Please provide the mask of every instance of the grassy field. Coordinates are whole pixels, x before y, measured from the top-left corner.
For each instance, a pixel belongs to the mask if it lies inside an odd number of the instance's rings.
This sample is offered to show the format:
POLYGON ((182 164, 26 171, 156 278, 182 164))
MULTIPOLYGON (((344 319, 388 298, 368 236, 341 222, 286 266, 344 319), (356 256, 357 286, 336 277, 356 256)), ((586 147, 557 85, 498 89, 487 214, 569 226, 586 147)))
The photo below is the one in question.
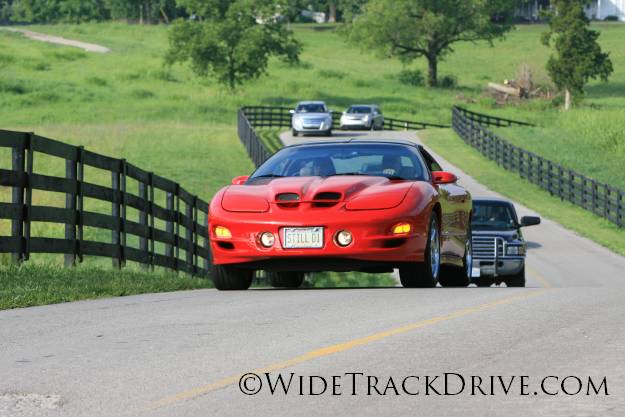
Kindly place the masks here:
MULTIPOLYGON (((544 25, 522 26, 491 47, 486 44, 457 44, 455 53, 441 63, 440 73, 458 78, 458 86, 450 89, 433 89, 403 85, 397 76, 405 67, 396 60, 383 59, 346 45, 338 33, 305 25, 293 27, 304 48, 300 65, 290 66, 275 60, 271 62, 268 74, 232 93, 210 80, 197 79, 185 66, 164 67, 163 58, 167 45, 167 27, 105 23, 73 25, 35 26, 28 29, 101 44, 113 50, 107 54, 89 53, 76 49, 37 42, 0 29, 0 128, 30 131, 74 144, 84 145, 90 150, 117 157, 123 157, 141 167, 177 181, 188 190, 207 200, 234 176, 250 173, 253 167, 236 137, 236 109, 243 104, 290 105, 301 99, 324 99, 336 111, 356 102, 374 102, 380 104, 388 116, 449 124, 451 105, 465 105, 475 110, 537 123, 540 127, 530 130, 508 129, 501 132, 514 142, 604 181, 610 181, 625 188, 625 171, 620 169, 625 153, 625 51, 622 47, 625 25, 603 23, 596 26, 602 33, 601 42, 614 61, 615 72, 608 84, 590 83, 586 98, 575 111, 564 113, 549 100, 538 100, 515 106, 499 107, 483 92, 487 82, 515 78, 520 65, 525 64, 531 68, 537 84, 549 83, 543 66, 550 51, 538 42, 544 25)), ((472 151, 447 131, 433 131, 429 143, 450 160, 480 178, 478 168, 489 165, 482 159, 471 159, 472 151)), ((57 159, 35 156, 35 172, 60 174, 64 169, 57 159)), ((609 242, 623 240, 623 232, 613 231, 615 238, 604 238, 599 224, 592 223, 591 237, 617 250, 619 246, 609 242)), ((51 193, 34 193, 37 204, 62 205, 64 196, 51 193)), ((575 224, 577 216, 591 216, 576 208, 568 220, 559 210, 551 217, 568 225, 575 224)), ((33 234, 42 236, 59 235, 61 228, 48 225, 34 225, 33 234)), ((268 129, 263 134, 273 151, 280 145, 275 140, 277 131, 268 129)), ((109 177, 94 171, 87 179, 92 182, 107 184, 109 177)), ((10 153, 0 148, 0 168, 10 167, 10 153)), ((502 192, 519 187, 512 181, 492 185, 502 192)), ((61 257, 42 256, 40 260, 48 265, 59 265, 61 257)), ((108 234, 88 230, 87 238, 108 239, 108 234)), ((90 210, 107 212, 109 207, 93 201, 90 210)), ((8 234, 10 225, 8 221, 0 220, 0 235, 8 234)), ((515 196, 533 207, 546 197, 536 193, 536 202, 515 196)), ((90 260, 86 268, 98 268, 111 263, 90 260)), ((9 201, 10 191, 0 188, 0 201, 9 201)), ((425 62, 418 62, 408 68, 425 70, 425 62)), ((506 176, 497 168, 493 168, 498 175, 506 176)))

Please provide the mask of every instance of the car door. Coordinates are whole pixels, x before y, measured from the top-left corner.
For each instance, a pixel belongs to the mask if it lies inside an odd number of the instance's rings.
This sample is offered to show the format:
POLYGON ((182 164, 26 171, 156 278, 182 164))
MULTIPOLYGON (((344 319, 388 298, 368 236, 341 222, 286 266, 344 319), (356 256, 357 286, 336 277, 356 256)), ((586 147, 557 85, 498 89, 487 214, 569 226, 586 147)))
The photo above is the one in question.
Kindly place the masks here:
MULTIPOLYGON (((455 183, 449 184, 441 184, 436 186, 439 191, 442 216, 441 223, 441 254, 444 262, 462 266, 462 261, 464 256, 466 240, 470 238, 468 228, 470 221, 471 201, 470 194, 462 187, 455 183)), ((420 150, 427 164, 431 171, 443 171, 441 166, 422 146, 420 150)))

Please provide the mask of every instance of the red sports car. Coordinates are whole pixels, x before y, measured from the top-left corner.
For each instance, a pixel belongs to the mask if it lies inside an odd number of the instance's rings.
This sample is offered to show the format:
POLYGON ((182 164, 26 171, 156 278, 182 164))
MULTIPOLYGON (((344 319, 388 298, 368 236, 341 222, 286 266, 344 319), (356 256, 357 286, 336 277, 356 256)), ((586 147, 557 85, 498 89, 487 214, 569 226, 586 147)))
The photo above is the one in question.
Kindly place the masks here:
POLYGON ((239 290, 249 288, 255 270, 265 270, 271 274, 272 285, 279 287, 299 287, 306 272, 321 271, 358 271, 375 273, 390 272, 397 267, 404 287, 432 287, 439 283, 444 286, 465 286, 469 284, 472 269, 470 224, 472 203, 470 194, 456 183, 457 178, 454 174, 442 171, 439 165, 424 148, 410 141, 350 140, 310 143, 286 147, 277 152, 251 175, 235 178, 232 185, 223 188, 212 199, 209 211, 209 225, 214 267, 213 278, 216 287, 221 290, 239 290))

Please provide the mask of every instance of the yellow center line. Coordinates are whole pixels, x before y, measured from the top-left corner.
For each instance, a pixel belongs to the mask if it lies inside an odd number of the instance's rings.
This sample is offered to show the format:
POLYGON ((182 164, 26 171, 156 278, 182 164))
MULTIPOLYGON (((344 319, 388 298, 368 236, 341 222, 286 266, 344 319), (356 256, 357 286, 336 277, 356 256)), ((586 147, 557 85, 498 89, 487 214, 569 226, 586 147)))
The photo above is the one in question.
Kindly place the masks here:
POLYGON ((526 265, 526 268, 533 278, 539 282, 543 287, 548 289, 553 288, 553 285, 540 273, 536 270, 526 265))
MULTIPOLYGON (((532 290, 486 303, 456 311, 446 315, 435 317, 366 336, 341 343, 310 351, 305 354, 250 371, 259 374, 268 373, 294 366, 298 364, 349 350, 359 346, 367 345, 380 340, 409 332, 428 326, 473 314, 535 296, 551 291, 550 287, 545 289, 532 290)), ((166 397, 148 404, 143 408, 129 414, 131 416, 138 416, 187 400, 192 399, 237 383, 246 372, 237 375, 224 378, 220 380, 166 397)))

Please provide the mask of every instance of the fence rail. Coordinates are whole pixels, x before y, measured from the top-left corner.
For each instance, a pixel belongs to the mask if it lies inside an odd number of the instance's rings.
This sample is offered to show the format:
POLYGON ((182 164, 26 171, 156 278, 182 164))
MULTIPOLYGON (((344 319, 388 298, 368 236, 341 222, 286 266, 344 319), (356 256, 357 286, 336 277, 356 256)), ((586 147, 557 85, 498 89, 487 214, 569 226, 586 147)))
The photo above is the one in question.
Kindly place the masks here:
MULTIPOLYGON (((468 144, 476 149, 486 157, 494 161, 500 166, 510 171, 517 173, 523 178, 535 184, 564 201, 570 202, 610 221, 620 227, 625 227, 625 192, 609 185, 597 181, 526 150, 513 145, 486 128, 480 120, 493 120, 498 119, 491 116, 481 115, 459 107, 454 107, 452 111, 452 125, 457 134, 468 144)), ((519 122, 506 120, 518 125, 530 125, 519 122)), ((495 122, 495 126, 504 126, 495 122)))
POLYGON ((0 219, 11 219, 11 236, 0 236, 0 253, 12 253, 16 261, 28 260, 32 253, 48 253, 65 254, 65 265, 72 265, 86 256, 112 257, 114 266, 121 267, 128 261, 133 261, 152 267, 159 266, 196 275, 206 275, 209 269, 211 256, 209 247, 207 223, 208 203, 189 193, 177 183, 142 169, 122 159, 113 158, 30 133, 0 130, 0 148, 11 148, 12 169, 0 169, 0 186, 12 187, 12 203, 0 203, 0 219), (66 175, 62 178, 35 172, 36 154, 58 157, 60 165, 64 161, 66 175), (65 224, 65 238, 31 236, 32 222, 65 224), (40 206, 33 202, 33 190, 65 194, 65 207, 40 206), (95 168, 110 173, 110 187, 87 182, 85 176, 85 167, 95 168), (103 229, 111 232, 111 242, 85 240, 84 227, 103 229), (111 203, 111 215, 85 210, 85 198, 111 203), (164 206, 155 201, 155 192, 162 192, 165 196, 164 206), (137 192, 132 194, 128 188, 128 179, 137 182, 137 192), (128 236, 138 237, 138 248, 128 245, 128 236), (127 216, 129 208, 138 212, 136 222, 127 216), (165 230, 155 227, 155 221, 165 223, 165 230), (164 253, 158 253, 156 244, 164 246, 164 253))
MULTIPOLYGON (((240 109, 253 128, 272 127, 278 127, 291 128, 291 123, 292 115, 289 108, 277 106, 245 106, 240 109)), ((418 130, 425 129, 429 127, 442 128, 448 128, 452 126, 431 123, 398 119, 385 117, 384 122, 384 129, 389 130, 418 130)), ((340 129, 340 122, 341 112, 332 112, 333 122, 333 129, 340 129)))

